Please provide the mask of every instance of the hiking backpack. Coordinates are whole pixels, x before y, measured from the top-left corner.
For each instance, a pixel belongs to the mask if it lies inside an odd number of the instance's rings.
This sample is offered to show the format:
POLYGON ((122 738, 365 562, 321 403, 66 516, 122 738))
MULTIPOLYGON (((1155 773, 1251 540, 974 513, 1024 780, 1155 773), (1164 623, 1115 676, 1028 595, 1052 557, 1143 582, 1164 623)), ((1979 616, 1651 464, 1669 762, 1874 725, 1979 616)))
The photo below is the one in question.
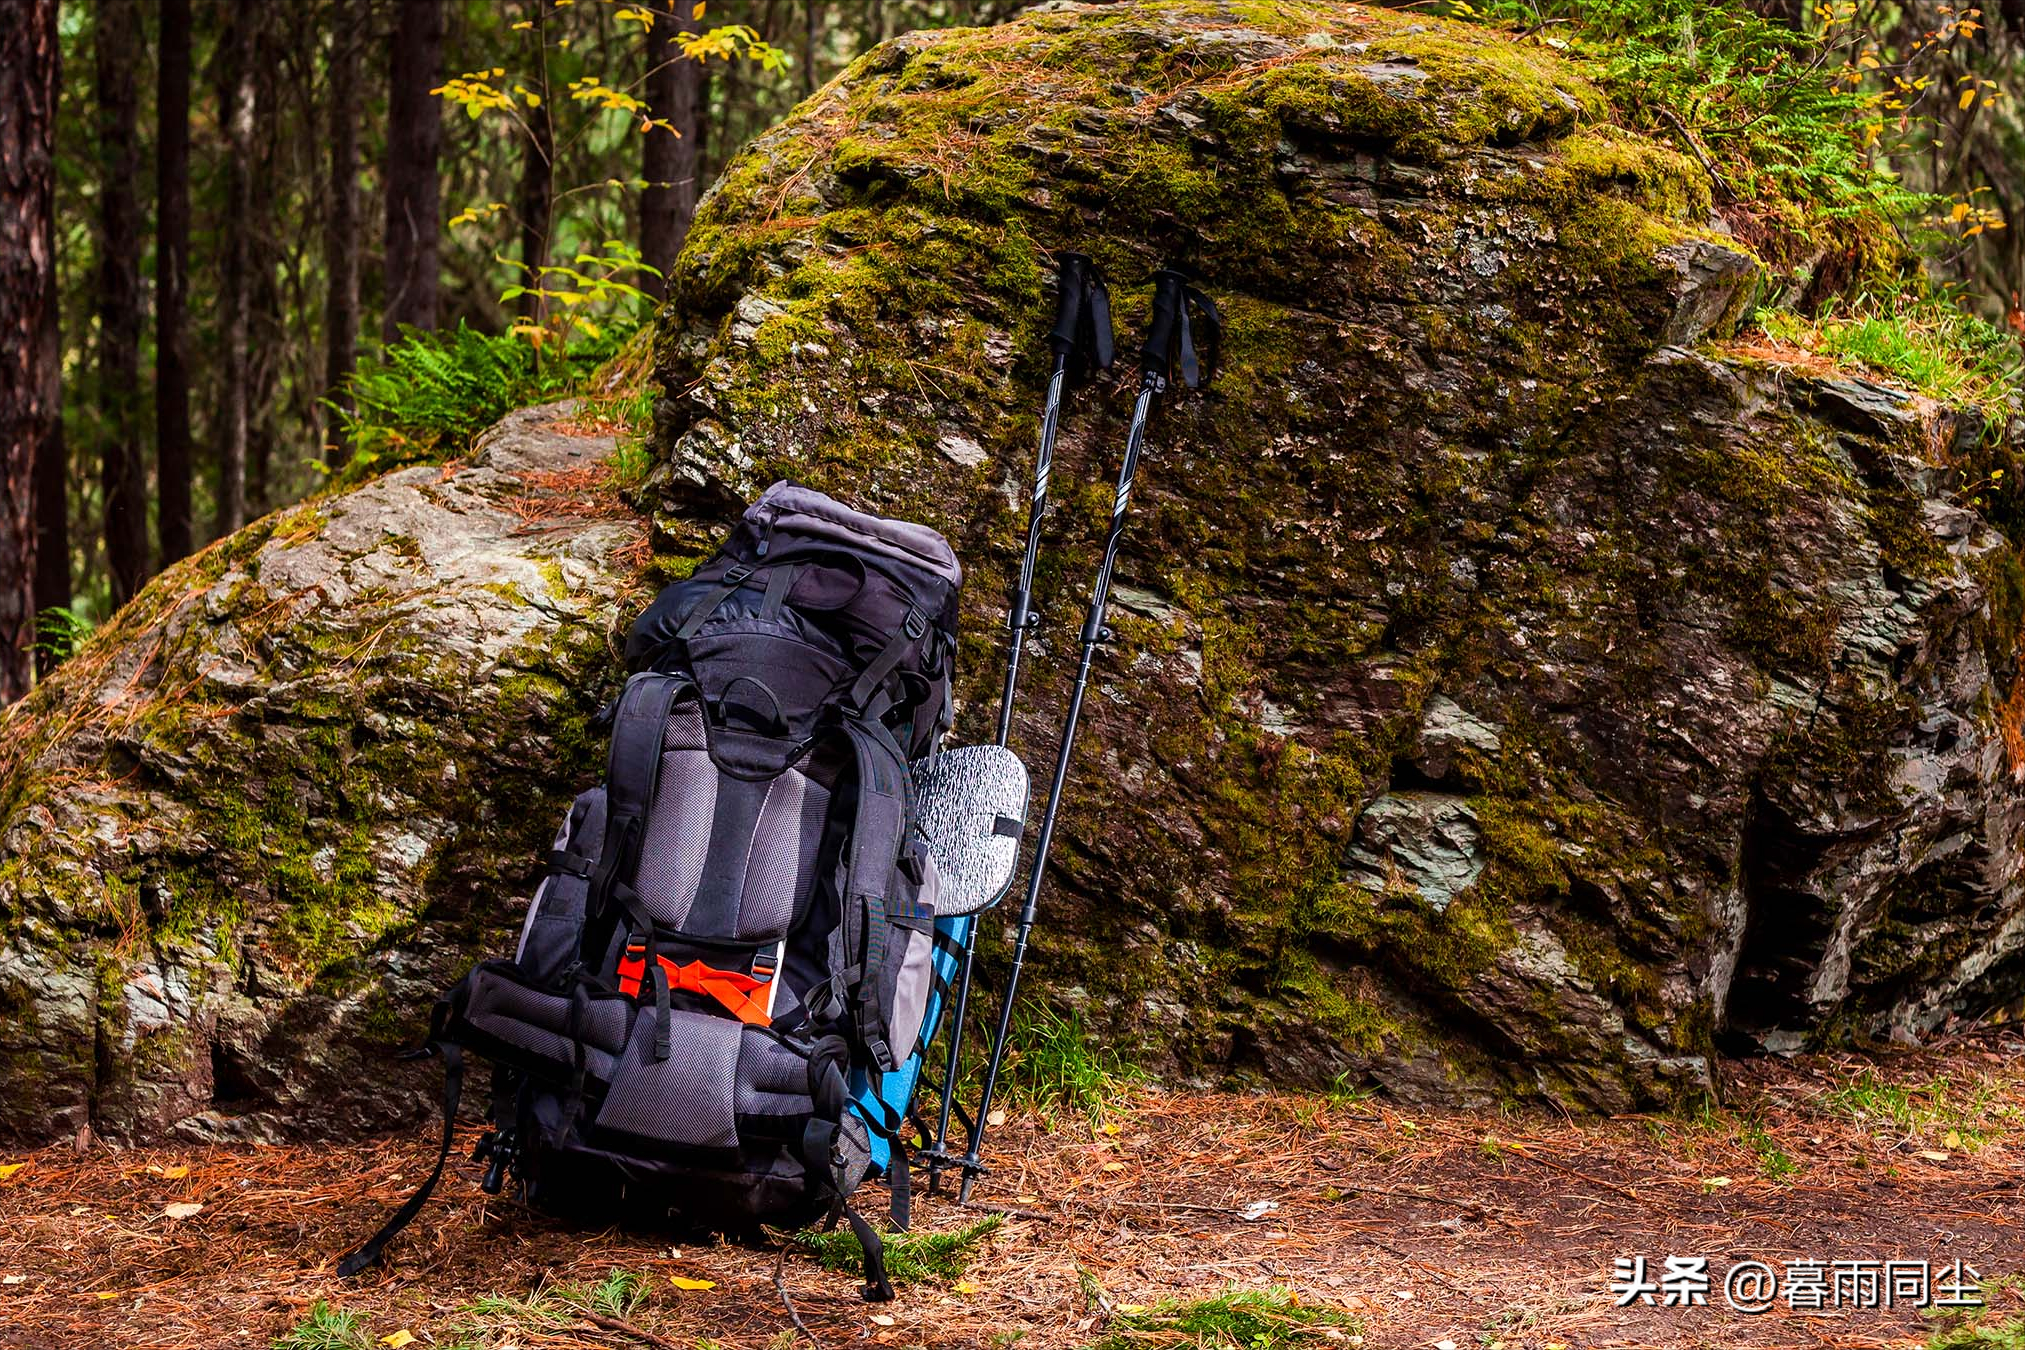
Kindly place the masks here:
POLYGON ((419 1209, 444 1168, 468 1050, 494 1064, 486 1191, 517 1178, 532 1204, 564 1211, 589 1202, 645 1217, 669 1212, 730 1233, 847 1219, 865 1251, 865 1298, 890 1299, 878 1235, 849 1202, 868 1174, 888 1176, 895 1227, 907 1226, 907 1156, 899 1136, 968 916, 1001 894, 1016 856, 1026 800, 1025 770, 996 746, 943 752, 962 571, 948 543, 932 529, 861 513, 800 485, 777 483, 750 507, 716 556, 662 592, 631 629, 626 686, 609 712, 611 739, 605 782, 577 797, 557 834, 511 959, 482 961, 437 1003, 428 1048, 446 1060, 444 1147, 429 1178, 382 1230, 339 1265, 341 1275, 362 1270, 419 1209), (930 813, 940 834, 924 833, 916 785, 942 778, 958 785, 930 813), (945 871, 955 884, 938 932, 945 871))

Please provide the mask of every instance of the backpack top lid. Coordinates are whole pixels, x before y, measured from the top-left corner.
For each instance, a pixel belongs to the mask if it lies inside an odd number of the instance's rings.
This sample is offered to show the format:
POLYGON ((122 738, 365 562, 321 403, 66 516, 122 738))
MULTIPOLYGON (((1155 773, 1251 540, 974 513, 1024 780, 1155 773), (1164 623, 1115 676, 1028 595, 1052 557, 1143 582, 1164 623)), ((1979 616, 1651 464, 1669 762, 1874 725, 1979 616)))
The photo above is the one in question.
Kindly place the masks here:
POLYGON ((785 479, 772 484, 744 513, 742 531, 751 531, 755 556, 766 557, 775 534, 789 535, 815 543, 827 543, 854 552, 869 554, 940 579, 953 591, 962 587, 963 570, 946 538, 928 526, 867 513, 852 508, 819 491, 785 479))

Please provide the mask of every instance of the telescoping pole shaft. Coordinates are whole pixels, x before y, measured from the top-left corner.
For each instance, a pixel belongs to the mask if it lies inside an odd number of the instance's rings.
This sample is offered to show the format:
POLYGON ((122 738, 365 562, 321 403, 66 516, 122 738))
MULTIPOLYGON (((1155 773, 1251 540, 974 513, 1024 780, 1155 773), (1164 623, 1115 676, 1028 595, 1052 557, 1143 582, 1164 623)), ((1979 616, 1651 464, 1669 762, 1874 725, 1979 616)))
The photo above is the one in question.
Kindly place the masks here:
MULTIPOLYGON (((1026 543, 1019 576, 1008 612, 1009 647, 995 740, 998 746, 1008 745, 1013 705, 1023 645, 1031 623, 1031 594, 1041 532, 1047 510, 1047 496, 1068 354, 1056 353, 1043 414, 1037 459, 1030 500, 1026 543)), ((948 1162, 947 1142, 975 962, 977 918, 973 916, 961 950, 935 1138, 928 1157, 929 1190, 937 1192, 941 1168, 948 1162)))
POLYGON ((1013 957, 969 1149, 961 1164, 964 1172, 958 1200, 967 1202, 979 1169, 982 1136, 994 1097, 1017 994, 1073 750, 1077 728, 1096 649, 1109 637, 1104 623, 1109 593, 1146 424, 1154 402, 1165 383, 1164 377, 1149 371, 1143 379, 1132 417, 1103 554, 1081 636, 1081 652, 1023 903, 1017 922, 1013 957))
MULTIPOLYGON (((1008 608, 1008 654, 994 740, 1000 747, 1008 744, 1025 640, 1034 623, 1032 593, 1042 530, 1047 516, 1049 486, 1064 394, 1073 370, 1085 373, 1109 368, 1114 355, 1108 296, 1102 275, 1093 260, 1079 253, 1063 253, 1058 260, 1056 319, 1049 339, 1054 356, 1043 408, 1022 560, 1008 608)), ((962 942, 935 1137, 927 1152, 929 1193, 938 1192, 941 1169, 949 1162, 948 1137, 974 970, 978 920, 974 915, 962 942)), ((971 1135, 979 1129, 973 1119, 971 1135)))

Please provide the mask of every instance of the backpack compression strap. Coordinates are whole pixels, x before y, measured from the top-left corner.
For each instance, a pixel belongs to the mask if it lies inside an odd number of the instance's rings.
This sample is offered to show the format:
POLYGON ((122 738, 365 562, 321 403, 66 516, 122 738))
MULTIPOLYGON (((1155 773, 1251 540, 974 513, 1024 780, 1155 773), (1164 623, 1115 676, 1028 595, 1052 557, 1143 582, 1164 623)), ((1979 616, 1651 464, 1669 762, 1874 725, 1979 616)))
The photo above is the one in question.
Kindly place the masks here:
POLYGON ((847 1220, 862 1250, 864 1279, 860 1297, 869 1302, 891 1301, 895 1295, 885 1267, 883 1240, 865 1219, 847 1203, 853 1183, 845 1175, 845 1162, 838 1138, 849 1098, 843 1071, 849 1060, 849 1048, 841 1037, 832 1035, 819 1039, 810 1050, 808 1086, 814 1113, 805 1128, 800 1149, 805 1172, 819 1191, 828 1193, 832 1206, 822 1227, 830 1230, 840 1217, 847 1220))
POLYGON ((878 723, 852 718, 843 723, 857 762, 857 802, 847 862, 844 914, 844 953, 856 962, 855 1019, 860 1040, 870 1054, 872 1070, 898 1069, 900 1062, 891 1045, 880 991, 890 983, 882 978, 887 964, 904 959, 904 945, 891 941, 891 928, 933 922, 894 909, 893 876, 905 843, 911 781, 905 759, 887 728, 878 723))

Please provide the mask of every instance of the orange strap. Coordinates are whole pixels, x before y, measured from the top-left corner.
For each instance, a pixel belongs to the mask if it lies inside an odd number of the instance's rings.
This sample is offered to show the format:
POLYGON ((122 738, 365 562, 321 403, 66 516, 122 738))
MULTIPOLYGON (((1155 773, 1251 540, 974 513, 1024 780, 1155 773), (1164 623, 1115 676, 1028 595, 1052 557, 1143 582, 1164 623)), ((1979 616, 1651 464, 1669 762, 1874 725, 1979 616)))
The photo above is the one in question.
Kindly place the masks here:
MULTIPOLYGON (((765 993, 771 981, 735 972, 719 971, 697 960, 679 966, 666 956, 657 955, 656 960, 666 973, 671 990, 686 990, 713 998, 745 1024, 764 1026, 770 1024, 765 993)), ((637 998, 645 972, 644 953, 637 955, 628 952, 617 965, 621 993, 637 998)))

